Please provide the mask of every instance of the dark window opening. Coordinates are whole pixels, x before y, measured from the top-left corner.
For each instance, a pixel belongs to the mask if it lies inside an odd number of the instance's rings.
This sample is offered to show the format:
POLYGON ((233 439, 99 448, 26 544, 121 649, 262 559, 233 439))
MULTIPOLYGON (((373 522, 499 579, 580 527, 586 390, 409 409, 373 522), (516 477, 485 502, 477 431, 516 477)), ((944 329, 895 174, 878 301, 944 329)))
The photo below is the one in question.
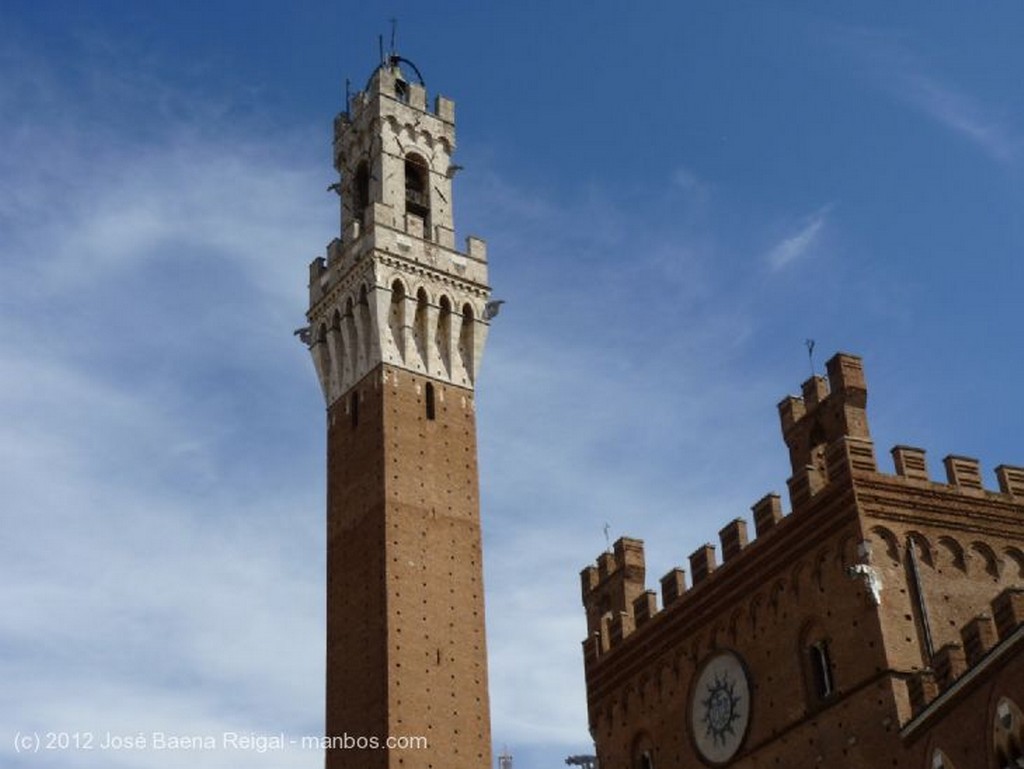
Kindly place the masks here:
POLYGON ((640 755, 639 769, 654 769, 654 764, 650 752, 645 750, 640 755))
POLYGON ((435 419, 436 414, 435 407, 435 394, 433 385, 431 383, 427 383, 425 387, 425 396, 426 418, 431 421, 435 419))
POLYGON ((353 207, 353 211, 355 219, 362 222, 366 208, 369 206, 370 194, 369 190, 370 182, 370 177, 368 167, 365 161, 358 166, 355 178, 353 207))
POLYGON ((400 101, 404 103, 408 103, 409 97, 409 86, 407 82, 400 78, 396 78, 394 87, 395 93, 395 97, 400 101))
POLYGON ((429 170, 425 160, 418 155, 412 154, 405 159, 405 188, 406 212, 423 219, 425 232, 429 240, 430 226, 430 206, 428 186, 429 182, 429 170))
POLYGON ((353 392, 350 399, 350 413, 351 423, 353 428, 357 427, 359 422, 359 403, 358 392, 353 392))
POLYGON ((825 699, 833 693, 834 689, 829 651, 827 641, 822 640, 811 645, 808 650, 815 693, 820 701, 825 699))

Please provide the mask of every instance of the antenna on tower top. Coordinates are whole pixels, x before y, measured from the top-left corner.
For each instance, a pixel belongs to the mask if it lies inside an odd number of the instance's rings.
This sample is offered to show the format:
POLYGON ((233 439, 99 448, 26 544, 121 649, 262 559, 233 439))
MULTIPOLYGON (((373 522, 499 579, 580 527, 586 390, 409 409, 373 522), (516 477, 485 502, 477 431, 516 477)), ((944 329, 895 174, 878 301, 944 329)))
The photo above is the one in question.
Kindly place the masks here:
POLYGON ((611 552, 610 533, 610 524, 606 522, 603 527, 604 534, 606 541, 606 548, 608 552, 611 552))
POLYGON ((805 345, 807 348, 809 361, 812 377, 816 376, 815 368, 813 358, 813 353, 815 345, 815 341, 809 338, 805 340, 805 345))
POLYGON ((390 56, 393 57, 397 54, 396 42, 397 30, 397 18, 393 17, 390 19, 391 27, 390 56))

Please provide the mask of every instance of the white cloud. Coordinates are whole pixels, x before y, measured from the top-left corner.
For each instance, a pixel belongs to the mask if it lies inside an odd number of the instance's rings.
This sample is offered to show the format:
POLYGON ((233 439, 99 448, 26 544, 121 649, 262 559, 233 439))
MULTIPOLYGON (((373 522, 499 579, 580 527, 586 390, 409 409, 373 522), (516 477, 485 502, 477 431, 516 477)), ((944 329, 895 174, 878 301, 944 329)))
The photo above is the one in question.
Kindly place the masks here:
POLYGON ((827 206, 810 217, 797 232, 784 238, 767 252, 765 259, 772 270, 779 271, 800 260, 810 257, 826 223, 829 210, 827 206))
POLYGON ((868 62, 878 85, 900 101, 912 106, 946 129, 963 138, 999 163, 1011 163, 1019 160, 1024 143, 1020 130, 977 94, 969 92, 941 77, 898 36, 888 33, 860 28, 840 28, 835 39, 859 59, 868 62))
POLYGON ((1005 162, 1015 161, 1019 157, 1024 142, 1012 130, 972 97, 921 72, 903 72, 901 95, 943 126, 964 137, 996 161, 1005 162))

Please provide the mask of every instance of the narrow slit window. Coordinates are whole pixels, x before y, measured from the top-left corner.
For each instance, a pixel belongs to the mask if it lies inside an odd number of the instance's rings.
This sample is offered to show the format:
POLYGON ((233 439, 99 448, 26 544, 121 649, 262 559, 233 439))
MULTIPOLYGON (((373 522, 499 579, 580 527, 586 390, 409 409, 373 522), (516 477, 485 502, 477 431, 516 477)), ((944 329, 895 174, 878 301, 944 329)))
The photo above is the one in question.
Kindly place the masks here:
POLYGON ((830 696, 834 690, 831 667, 831 661, 827 641, 822 640, 812 644, 808 649, 815 692, 819 699, 823 700, 830 696))
POLYGON ((425 387, 425 400, 426 418, 431 421, 435 419, 436 414, 435 405, 435 395, 433 383, 427 383, 425 387))
POLYGON ((351 423, 353 428, 357 427, 359 422, 359 403, 358 392, 353 392, 350 399, 350 411, 351 423))

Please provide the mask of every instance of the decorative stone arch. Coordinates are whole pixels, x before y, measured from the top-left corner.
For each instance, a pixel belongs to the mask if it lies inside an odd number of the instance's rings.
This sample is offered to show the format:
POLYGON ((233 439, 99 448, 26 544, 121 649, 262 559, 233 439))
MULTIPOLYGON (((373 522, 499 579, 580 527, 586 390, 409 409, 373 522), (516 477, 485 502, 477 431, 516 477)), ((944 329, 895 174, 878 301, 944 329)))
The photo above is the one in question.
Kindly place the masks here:
POLYGON ((966 572, 966 562, 964 550, 961 544, 954 538, 947 536, 939 536, 938 541, 936 563, 936 567, 940 569, 944 565, 951 565, 963 572, 966 572))
POLYGON ((416 291, 413 330, 414 345, 420 361, 421 366, 424 371, 429 371, 429 344, 430 330, 429 326, 430 300, 427 290, 423 286, 419 286, 416 291))
POLYGON ((901 562, 900 546, 899 541, 895 534, 889 529, 883 526, 873 526, 869 533, 873 542, 881 544, 886 554, 891 560, 894 566, 898 566, 901 562))
POLYGON ((404 363, 407 353, 407 335, 406 330, 409 325, 407 318, 408 311, 407 306, 408 291, 405 283, 400 277, 396 276, 391 279, 390 290, 390 298, 388 314, 388 326, 390 334, 390 340, 393 346, 396 359, 399 363, 404 363))
POLYGON ((991 546, 984 542, 976 540, 971 543, 969 547, 969 554, 978 557, 969 559, 973 562, 977 561, 981 563, 984 570, 994 581, 998 581, 1002 570, 1000 560, 991 546))
POLYGON ((453 312, 451 300, 447 294, 441 293, 438 300, 438 309, 435 333, 435 342, 438 362, 443 376, 450 377, 452 370, 452 344, 453 312))
POLYGON ((465 384, 472 384, 475 379, 476 321, 476 314, 471 303, 467 301, 463 303, 460 319, 457 348, 458 368, 464 373, 467 380, 465 384))
POLYGON ((803 561, 799 561, 793 568, 790 573, 790 582, 792 591, 795 597, 799 598, 800 590, 800 585, 801 579, 807 570, 807 564, 803 561))
POLYGON ((1006 557, 1006 567, 1004 570, 1004 577, 1011 580, 1024 579, 1024 552, 1015 547, 1010 546, 1003 549, 1003 553, 1006 557))
POLYGON ((360 343, 356 321, 355 304, 353 299, 350 295, 345 301, 345 307, 342 317, 342 330, 347 356, 346 364, 353 383, 357 374, 359 363, 359 352, 360 343))
POLYGON ((913 544, 918 557, 919 562, 924 564, 930 567, 934 567, 934 549, 927 537, 914 529, 906 533, 906 540, 908 547, 913 544))
POLYGON ((743 613, 743 608, 736 608, 730 616, 728 624, 728 635, 731 643, 735 644, 738 638, 740 621, 743 613))
POLYGON ((839 540, 835 556, 836 562, 840 569, 844 571, 850 566, 857 562, 856 551, 856 546, 857 536, 853 533, 848 533, 839 540))
POLYGON ((748 605, 748 615, 751 635, 756 637, 757 633, 757 624, 764 599, 763 594, 757 593, 750 601, 748 605))
POLYGON ((333 388, 334 384, 331 379, 331 371, 332 367, 331 354, 327 340, 327 326, 325 322, 320 322, 313 335, 313 341, 311 348, 315 357, 315 363, 324 394, 328 401, 333 399, 333 388))
POLYGON ((339 394, 345 390, 348 383, 348 364, 346 346, 343 331, 343 321, 340 309, 336 306, 331 315, 327 333, 328 346, 330 350, 332 367, 331 372, 339 394))
POLYGON ((829 559, 829 551, 827 547, 818 552, 815 558, 812 574, 813 579, 820 593, 825 593, 825 572, 829 559))
POLYGON ((355 309, 356 315, 356 322, 360 344, 358 352, 361 357, 362 363, 360 370, 365 371, 372 359, 374 335, 373 331, 374 327, 370 305, 370 295, 372 290, 365 281, 359 284, 358 297, 355 309))

